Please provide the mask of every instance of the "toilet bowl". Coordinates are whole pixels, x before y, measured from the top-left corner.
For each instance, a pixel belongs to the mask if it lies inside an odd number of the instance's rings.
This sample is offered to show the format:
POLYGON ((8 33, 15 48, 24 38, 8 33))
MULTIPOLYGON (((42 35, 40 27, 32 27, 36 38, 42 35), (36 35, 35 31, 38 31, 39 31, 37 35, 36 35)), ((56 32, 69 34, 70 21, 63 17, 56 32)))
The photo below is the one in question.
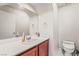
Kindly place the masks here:
POLYGON ((67 41, 63 41, 63 50, 65 51, 64 55, 67 56, 72 56, 72 54, 75 50, 75 46, 74 42, 67 41))

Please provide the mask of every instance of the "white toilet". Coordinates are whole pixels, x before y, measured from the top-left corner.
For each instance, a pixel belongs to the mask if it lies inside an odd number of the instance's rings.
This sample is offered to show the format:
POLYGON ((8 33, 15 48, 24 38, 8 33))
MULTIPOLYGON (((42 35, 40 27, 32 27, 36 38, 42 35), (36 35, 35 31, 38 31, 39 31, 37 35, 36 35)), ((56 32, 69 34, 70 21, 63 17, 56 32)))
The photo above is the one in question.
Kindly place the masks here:
POLYGON ((75 49, 75 45, 74 42, 68 41, 63 41, 63 50, 65 51, 64 55, 67 56, 72 56, 72 52, 73 53, 75 49))

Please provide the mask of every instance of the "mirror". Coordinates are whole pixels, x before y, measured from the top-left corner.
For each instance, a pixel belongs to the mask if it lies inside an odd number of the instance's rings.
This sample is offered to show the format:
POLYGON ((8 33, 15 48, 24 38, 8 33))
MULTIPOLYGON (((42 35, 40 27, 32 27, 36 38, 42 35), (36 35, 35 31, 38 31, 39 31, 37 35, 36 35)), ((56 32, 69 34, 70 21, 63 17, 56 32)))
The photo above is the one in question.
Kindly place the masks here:
POLYGON ((29 35, 29 15, 25 12, 22 10, 14 8, 14 7, 12 8, 9 4, 8 6, 7 5, 0 6, 0 39, 7 39, 7 38, 12 38, 12 37, 21 36, 22 34, 24 32, 26 35, 29 35), (7 6, 7 7, 6 7, 7 6))

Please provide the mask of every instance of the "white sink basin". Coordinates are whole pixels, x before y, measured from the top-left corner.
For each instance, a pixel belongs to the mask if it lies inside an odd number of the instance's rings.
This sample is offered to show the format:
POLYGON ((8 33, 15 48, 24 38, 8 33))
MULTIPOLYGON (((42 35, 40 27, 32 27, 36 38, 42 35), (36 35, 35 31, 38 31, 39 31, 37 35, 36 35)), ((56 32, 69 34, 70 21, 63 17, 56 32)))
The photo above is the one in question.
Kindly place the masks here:
POLYGON ((21 37, 17 37, 19 38, 11 38, 7 40, 5 39, 0 41, 0 55, 5 55, 3 56, 7 55, 5 56, 10 55, 15 55, 19 53, 20 52, 24 52, 22 51, 27 50, 32 47, 40 43, 40 42, 44 42, 42 41, 46 40, 47 37, 33 37, 35 38, 32 37, 31 39, 27 40, 24 42, 23 43, 21 37))

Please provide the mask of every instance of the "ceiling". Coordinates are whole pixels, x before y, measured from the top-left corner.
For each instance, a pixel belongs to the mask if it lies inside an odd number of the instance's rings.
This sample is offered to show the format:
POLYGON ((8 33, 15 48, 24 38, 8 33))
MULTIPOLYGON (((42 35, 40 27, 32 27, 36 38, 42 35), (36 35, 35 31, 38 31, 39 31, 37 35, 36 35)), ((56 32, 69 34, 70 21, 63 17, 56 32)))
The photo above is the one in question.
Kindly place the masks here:
POLYGON ((52 3, 30 3, 32 4, 28 4, 30 5, 36 10, 38 14, 44 13, 50 10, 52 10, 52 3))
POLYGON ((30 6, 30 5, 22 3, 0 3, 0 10, 6 12, 11 13, 15 10, 18 9, 16 10, 21 10, 25 12, 30 16, 36 15, 36 11, 33 9, 34 8, 30 6))
MULTIPOLYGON (((53 10, 53 8, 52 3, 0 3, 0 10, 8 12, 12 12, 12 10, 17 9, 23 10, 25 12, 29 15, 31 16, 44 13, 48 11, 53 10)), ((59 8, 69 5, 71 3, 57 3, 58 8, 59 8)))
POLYGON ((10 9, 13 9, 18 8, 18 10, 20 6, 21 7, 22 7, 23 4, 24 8, 21 8, 20 9, 24 9, 24 11, 25 11, 30 15, 39 14, 44 13, 50 10, 52 10, 52 4, 50 3, 23 3, 25 4, 21 3, 0 3, 0 10, 6 11, 8 12, 12 10, 10 9), (28 8, 28 6, 29 6, 29 7, 28 8), (7 9, 8 9, 9 10, 7 10, 7 9))
POLYGON ((58 8, 60 8, 71 4, 73 3, 57 3, 58 8))
MULTIPOLYGON (((53 6, 52 5, 54 4, 50 3, 30 3, 32 4, 28 4, 30 5, 34 8, 35 8, 39 15, 40 14, 41 14, 51 10, 53 10, 53 6)), ((62 8, 62 7, 72 4, 70 3, 56 3, 58 8, 62 8)))

